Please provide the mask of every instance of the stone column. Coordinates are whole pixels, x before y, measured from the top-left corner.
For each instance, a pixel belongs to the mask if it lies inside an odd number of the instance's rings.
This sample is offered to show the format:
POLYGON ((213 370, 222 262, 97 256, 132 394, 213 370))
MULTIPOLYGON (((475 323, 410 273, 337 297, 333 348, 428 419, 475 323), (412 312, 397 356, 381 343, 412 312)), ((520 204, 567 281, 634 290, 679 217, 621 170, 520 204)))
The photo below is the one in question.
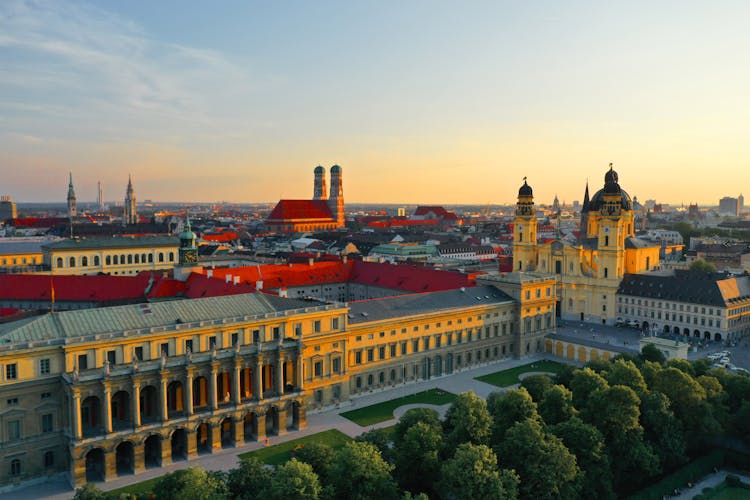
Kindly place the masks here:
POLYGON ((304 387, 303 368, 303 359, 301 353, 296 357, 295 372, 295 384, 298 391, 303 391, 304 387))
POLYGON ((262 371, 263 367, 263 358, 259 354, 256 358, 255 365, 253 369, 253 394, 256 399, 259 400, 263 399, 263 388, 262 381, 263 375, 262 371))
POLYGON ((172 460, 171 437, 162 437, 161 442, 161 467, 164 467, 168 465, 172 464, 172 460))
POLYGON ((211 440, 210 447, 212 454, 214 450, 221 449, 222 444, 221 439, 221 433, 222 429, 221 422, 209 424, 211 433, 210 438, 211 440))
POLYGON ((306 419, 306 407, 302 404, 301 403, 298 409, 297 428, 299 430, 305 428, 307 424, 306 419))
POLYGON ((132 418, 133 426, 137 427, 141 425, 140 412, 140 382, 133 382, 133 386, 132 409, 132 418))
POLYGON ((145 470, 145 444, 135 444, 134 447, 134 473, 137 474, 145 470))
POLYGON ((187 448, 187 455, 190 459, 197 456, 197 430, 186 430, 187 448))
POLYGON ((193 414, 193 373, 192 369, 188 369, 186 373, 185 383, 184 398, 184 406, 186 415, 189 416, 193 414))
POLYGON ((85 457, 77 458, 71 458, 71 485, 76 488, 86 485, 86 462, 85 457))
POLYGON ((281 352, 279 352, 276 366, 275 381, 274 380, 275 391, 279 397, 284 394, 284 379, 283 375, 284 369, 284 354, 281 352))
POLYGON ((265 412, 256 412, 256 438, 258 442, 260 442, 266 439, 266 416, 265 412))
POLYGON ((240 381, 241 375, 241 370, 242 366, 238 359, 234 366, 232 381, 232 390, 233 400, 235 405, 241 405, 240 381))
POLYGON ((209 385, 209 406, 212 410, 216 410, 218 406, 217 403, 217 386, 218 364, 214 363, 211 366, 209 385))
POLYGON ((234 441, 235 447, 239 446, 243 444, 245 439, 244 432, 244 421, 242 417, 235 416, 233 423, 234 429, 234 441))
POLYGON ((161 372, 160 375, 160 416, 162 421, 168 421, 168 412, 167 389, 167 380, 165 372, 161 372))
POLYGON ((76 440, 80 440, 82 436, 81 408, 81 397, 78 392, 74 392, 72 396, 73 405, 72 412, 73 416, 72 423, 72 427, 73 435, 76 440))
POLYGON ((282 435, 287 433, 287 409, 285 408, 277 411, 278 417, 278 435, 282 435))
POLYGON ((104 432, 108 434, 112 432, 111 400, 111 389, 108 385, 104 385, 103 391, 104 395, 103 424, 104 432))
POLYGON ((117 477, 116 460, 116 453, 113 449, 112 451, 104 451, 104 477, 105 481, 117 477))

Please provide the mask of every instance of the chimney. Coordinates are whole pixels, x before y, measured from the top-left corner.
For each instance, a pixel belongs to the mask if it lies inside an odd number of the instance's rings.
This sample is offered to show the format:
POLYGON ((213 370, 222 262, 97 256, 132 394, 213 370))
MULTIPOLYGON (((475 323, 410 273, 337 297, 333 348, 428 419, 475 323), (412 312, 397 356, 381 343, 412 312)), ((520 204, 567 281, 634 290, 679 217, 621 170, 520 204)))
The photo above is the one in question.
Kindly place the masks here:
POLYGON ((309 266, 313 266, 314 264, 314 257, 313 259, 312 257, 308 259, 308 262, 309 266))
POLYGON ((240 280, 240 277, 238 276, 234 276, 233 283, 235 286, 239 284, 240 280))
POLYGON ((231 283, 232 279, 232 275, 231 274, 227 274, 225 277, 225 283, 231 283))
POLYGON ((211 279, 213 276, 213 269, 210 269, 206 271, 206 274, 207 278, 211 279))

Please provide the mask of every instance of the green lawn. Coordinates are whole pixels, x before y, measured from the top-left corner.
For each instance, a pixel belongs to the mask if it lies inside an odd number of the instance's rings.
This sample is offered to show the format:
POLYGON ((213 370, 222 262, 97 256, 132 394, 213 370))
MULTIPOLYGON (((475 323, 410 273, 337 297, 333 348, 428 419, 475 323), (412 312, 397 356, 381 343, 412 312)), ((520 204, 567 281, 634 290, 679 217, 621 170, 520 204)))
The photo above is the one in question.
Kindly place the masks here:
POLYGON ((530 372, 548 372, 558 374, 563 370, 565 365, 555 361, 543 360, 513 368, 477 377, 474 379, 502 388, 514 385, 520 383, 519 375, 530 372))
POLYGON ((394 418, 393 411, 400 406, 419 403, 424 404, 442 405, 455 401, 456 395, 441 389, 431 389, 425 391, 376 404, 341 413, 342 416, 356 423, 361 426, 366 426, 393 419, 394 418))
POLYGON ((296 448, 312 442, 320 442, 328 445, 335 449, 341 448, 347 442, 352 440, 348 436, 335 429, 329 430, 273 445, 239 455, 239 458, 252 457, 264 463, 271 465, 278 465, 288 461, 291 457, 291 452, 296 448))
POLYGON ((709 497, 707 497, 711 500, 747 500, 750 496, 750 490, 743 488, 729 487, 724 488, 726 489, 722 489, 715 494, 709 497))
POLYGON ((162 476, 161 476, 129 485, 124 487, 109 491, 108 493, 116 497, 123 493, 126 493, 136 495, 146 494, 151 492, 154 485, 162 476))

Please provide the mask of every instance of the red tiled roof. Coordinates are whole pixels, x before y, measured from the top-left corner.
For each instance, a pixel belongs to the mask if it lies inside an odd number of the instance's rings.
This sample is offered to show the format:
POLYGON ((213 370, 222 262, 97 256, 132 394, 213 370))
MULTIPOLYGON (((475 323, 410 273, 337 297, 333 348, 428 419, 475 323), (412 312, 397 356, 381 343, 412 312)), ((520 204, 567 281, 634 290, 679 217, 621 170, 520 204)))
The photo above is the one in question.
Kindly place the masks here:
POLYGON ((152 277, 150 273, 142 273, 136 276, 111 276, 107 275, 95 276, 59 276, 8 274, 0 275, 0 299, 11 300, 42 301, 51 301, 51 290, 54 286, 56 301, 70 301, 103 302, 127 300, 142 298, 153 298, 174 296, 181 291, 181 284, 175 283, 167 283, 175 280, 162 278, 154 275, 147 295, 146 290, 152 277))
POLYGON ((254 287, 258 281, 263 281, 263 289, 311 285, 322 283, 335 283, 348 281, 353 263, 349 261, 346 265, 340 261, 314 262, 312 266, 307 263, 293 264, 270 264, 258 266, 227 268, 218 268, 213 271, 214 277, 225 280, 227 275, 240 278, 240 283, 244 283, 254 287))
POLYGON ((233 241, 238 239, 237 233, 233 231, 222 231, 224 232, 212 233, 205 233, 201 234, 201 239, 207 241, 220 242, 220 243, 233 241))
POLYGON ((423 216, 427 215, 431 212, 439 218, 444 218, 449 213, 444 207, 440 206, 418 206, 415 211, 414 216, 423 216))
POLYGON ((255 292, 255 286, 242 283, 235 285, 232 283, 226 283, 223 278, 210 278, 205 275, 197 273, 192 273, 185 282, 184 295, 187 299, 222 296, 255 292))
POLYGON ((329 206, 325 200, 280 200, 266 220, 274 220, 323 219, 333 220, 329 206))
POLYGON ((356 260, 350 281, 362 284, 415 292, 430 292, 454 289, 462 287, 474 286, 476 274, 464 274, 456 272, 417 267, 410 265, 399 265, 359 261, 356 260))

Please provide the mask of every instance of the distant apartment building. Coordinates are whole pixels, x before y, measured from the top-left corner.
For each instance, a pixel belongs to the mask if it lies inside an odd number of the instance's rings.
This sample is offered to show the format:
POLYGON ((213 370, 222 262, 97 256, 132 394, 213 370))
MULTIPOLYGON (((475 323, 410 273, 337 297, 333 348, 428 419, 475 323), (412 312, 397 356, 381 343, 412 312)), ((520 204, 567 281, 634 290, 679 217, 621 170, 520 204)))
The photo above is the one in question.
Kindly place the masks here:
POLYGON ((740 207, 738 198, 728 197, 722 197, 719 202, 719 214, 722 215, 735 216, 739 216, 740 212, 740 207))
POLYGON ((0 223, 1 223, 9 219, 17 219, 17 210, 16 205, 9 195, 3 195, 0 199, 0 223))

